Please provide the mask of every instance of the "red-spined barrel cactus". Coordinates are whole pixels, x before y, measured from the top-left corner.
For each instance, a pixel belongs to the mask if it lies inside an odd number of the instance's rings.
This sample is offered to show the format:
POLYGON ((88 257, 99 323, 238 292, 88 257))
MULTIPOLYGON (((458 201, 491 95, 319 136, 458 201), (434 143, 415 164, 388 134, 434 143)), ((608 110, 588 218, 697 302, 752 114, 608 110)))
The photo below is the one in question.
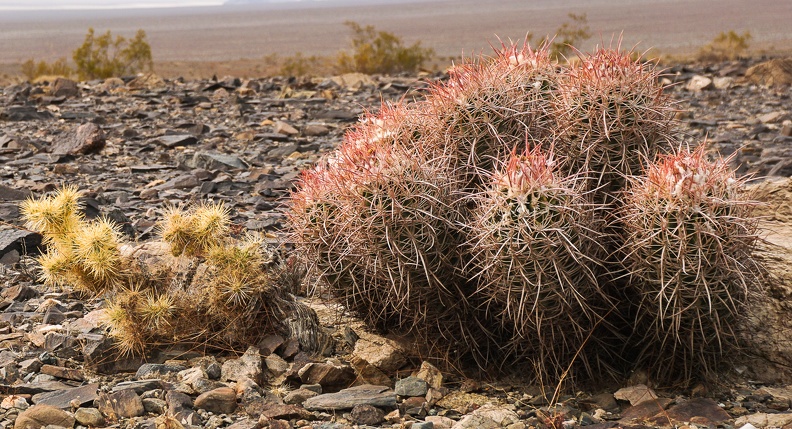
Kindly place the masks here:
POLYGON ((552 92, 557 87, 558 73, 551 61, 546 46, 535 50, 526 45, 519 47, 513 44, 496 51, 495 56, 454 66, 449 71, 449 80, 432 88, 426 102, 431 106, 428 110, 436 119, 439 133, 443 136, 441 154, 453 159, 455 165, 464 176, 463 185, 468 188, 474 188, 481 184, 480 173, 488 174, 516 147, 528 142, 533 145, 547 145, 553 132, 553 121, 550 115, 552 92))
POLYGON ((453 233, 457 216, 453 209, 455 186, 448 167, 441 159, 430 159, 421 153, 425 129, 418 125, 420 112, 399 106, 388 106, 378 115, 370 115, 356 128, 349 132, 339 149, 315 168, 304 173, 298 191, 292 196, 290 219, 293 240, 315 265, 331 292, 369 323, 382 328, 422 328, 437 321, 440 315, 458 305, 461 295, 456 289, 455 268, 458 264, 458 239, 453 233), (413 146, 403 145, 406 140, 413 146))
POLYGON ((538 147, 519 155, 515 153, 499 172, 492 174, 487 190, 476 196, 477 207, 468 226, 470 259, 468 271, 478 282, 478 294, 482 295, 489 312, 495 313, 506 329, 513 331, 511 340, 503 344, 505 354, 530 360, 543 380, 558 380, 579 353, 587 338, 611 306, 597 284, 605 249, 600 243, 603 232, 599 206, 593 204, 582 189, 585 185, 580 177, 561 177, 556 173, 553 159, 544 155, 538 147))
POLYGON ((634 59, 632 53, 609 49, 601 49, 585 57, 565 73, 556 96, 553 114, 558 124, 556 148, 563 156, 561 170, 568 172, 586 171, 591 172, 593 181, 592 185, 607 193, 619 192, 624 186, 626 176, 640 174, 647 163, 654 159, 656 153, 669 150, 674 140, 672 134, 673 105, 659 81, 660 73, 653 64, 634 59))
POLYGON ((757 219, 752 216, 753 204, 743 190, 743 180, 736 179, 726 160, 707 161, 704 146, 693 151, 685 150, 662 157, 647 169, 646 176, 632 178, 621 212, 624 224, 624 263, 629 276, 627 295, 637 307, 636 334, 639 338, 641 347, 639 361, 661 381, 676 379, 686 381, 711 369, 738 344, 735 331, 741 312, 752 290, 756 290, 758 265, 752 256, 757 240, 757 219))

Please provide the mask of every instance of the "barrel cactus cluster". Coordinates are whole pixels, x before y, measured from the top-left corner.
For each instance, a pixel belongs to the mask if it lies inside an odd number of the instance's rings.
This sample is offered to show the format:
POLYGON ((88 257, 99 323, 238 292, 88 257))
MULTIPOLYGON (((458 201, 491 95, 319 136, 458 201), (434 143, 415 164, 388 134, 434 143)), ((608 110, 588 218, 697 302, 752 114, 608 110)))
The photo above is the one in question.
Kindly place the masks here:
POLYGON ((424 99, 382 107, 379 113, 367 114, 345 137, 337 149, 303 174, 288 206, 290 241, 313 269, 319 286, 376 329, 412 334, 427 344, 435 357, 458 368, 468 364, 481 369, 528 366, 541 380, 561 380, 572 372, 583 377, 609 370, 647 369, 660 382, 689 381, 715 365, 737 345, 736 326, 738 315, 757 285, 758 266, 751 256, 758 236, 749 197, 725 160, 708 160, 702 149, 684 149, 675 135, 673 101, 666 95, 656 66, 617 49, 600 49, 567 66, 552 63, 546 48, 512 45, 452 68, 447 80, 433 85, 424 99), (602 349, 627 358, 624 363, 603 358, 602 349))

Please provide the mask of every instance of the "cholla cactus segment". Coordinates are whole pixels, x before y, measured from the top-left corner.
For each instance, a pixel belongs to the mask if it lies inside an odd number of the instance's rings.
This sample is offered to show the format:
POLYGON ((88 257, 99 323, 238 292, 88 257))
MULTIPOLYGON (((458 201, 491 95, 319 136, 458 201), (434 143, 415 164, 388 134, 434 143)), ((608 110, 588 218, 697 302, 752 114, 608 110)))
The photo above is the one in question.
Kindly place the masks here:
POLYGON ((116 224, 106 219, 100 219, 90 223, 86 223, 74 239, 75 255, 79 264, 84 267, 88 274, 95 279, 104 284, 114 280, 120 275, 121 264, 122 260, 119 249, 120 241, 120 232, 116 224))
POLYGON ((66 186, 58 190, 54 196, 45 196, 39 199, 29 198, 20 205, 22 216, 25 220, 26 227, 41 233, 47 241, 61 247, 68 247, 69 242, 81 225, 82 215, 79 209, 79 198, 80 194, 76 187, 66 186))
POLYGON ((599 261, 604 255, 601 242, 603 229, 597 212, 602 208, 591 203, 580 187, 584 184, 578 179, 557 177, 552 160, 536 148, 520 155, 514 154, 501 170, 493 175, 488 189, 477 196, 478 206, 467 228, 470 240, 467 244, 470 254, 468 273, 478 281, 478 293, 487 303, 488 311, 495 313, 505 326, 513 330, 512 339, 503 345, 507 353, 533 362, 541 377, 558 380, 576 356, 609 307, 608 299, 598 286, 598 275, 602 268, 599 261))
POLYGON ((604 192, 617 192, 625 185, 625 176, 641 174, 647 162, 651 161, 658 152, 669 151, 674 141, 671 128, 675 111, 672 103, 659 82, 660 71, 652 64, 635 58, 632 52, 622 52, 617 49, 599 49, 568 70, 556 94, 554 114, 558 122, 557 150, 566 154, 566 164, 562 169, 567 172, 590 171, 594 175, 593 187, 604 186, 604 192))
POLYGON ((45 285, 55 287, 64 287, 71 283, 70 277, 75 261, 74 256, 70 253, 65 253, 54 248, 47 251, 38 257, 38 261, 41 266, 41 271, 39 278, 45 285))
POLYGON ((158 224, 162 240, 170 244, 174 256, 184 255, 189 256, 203 256, 213 245, 221 243, 228 234, 230 224, 229 211, 222 202, 216 203, 204 202, 199 205, 192 207, 188 210, 182 207, 168 207, 165 211, 164 220, 158 224))
POLYGON ((637 311, 642 350, 641 360, 662 380, 680 378, 684 381, 713 369, 738 344, 735 330, 741 311, 758 284, 759 265, 752 255, 758 239, 757 220, 752 214, 753 204, 743 190, 744 180, 736 179, 726 160, 707 161, 703 145, 692 152, 685 149, 663 157, 648 169, 646 176, 633 179, 623 209, 625 254, 624 263, 628 272, 637 311))

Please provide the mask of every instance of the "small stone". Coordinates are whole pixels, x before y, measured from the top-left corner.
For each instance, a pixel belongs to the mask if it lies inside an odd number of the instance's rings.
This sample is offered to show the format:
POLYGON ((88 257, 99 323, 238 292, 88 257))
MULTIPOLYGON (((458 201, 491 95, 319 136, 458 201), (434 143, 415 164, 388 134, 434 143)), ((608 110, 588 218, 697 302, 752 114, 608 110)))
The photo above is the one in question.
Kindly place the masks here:
POLYGON ((304 127, 303 134, 306 136, 312 136, 314 137, 327 135, 330 131, 330 128, 320 124, 309 124, 304 127))
MULTIPOLYGON (((435 426, 433 422, 429 421, 426 421, 422 422, 414 422, 412 426, 411 425, 411 429, 435 429, 436 426, 435 426)), ((442 428, 437 428, 440 429, 442 428)))
POLYGON ((441 416, 427 416, 424 420, 428 422, 433 424, 434 429, 450 429, 455 423, 455 421, 447 417, 441 416))
POLYGON ((159 379, 161 376, 169 374, 176 374, 186 369, 185 367, 178 365, 156 364, 148 363, 141 366, 136 372, 135 377, 137 380, 150 379, 159 379))
POLYGON ((59 324, 65 320, 66 318, 62 311, 55 307, 50 307, 45 313, 43 317, 43 323, 47 325, 55 325, 59 324))
POLYGON ((289 368, 289 364, 282 358, 276 354, 271 354, 264 359, 266 366, 268 370, 274 377, 278 377, 287 372, 289 368))
POLYGON ((239 157, 234 155, 230 155, 211 152, 196 152, 193 156, 192 161, 187 165, 193 168, 198 168, 213 171, 217 170, 226 171, 236 169, 245 169, 249 167, 247 163, 239 157))
POLYGON ((729 88, 733 85, 734 81, 734 77, 713 77, 713 87, 720 90, 729 88))
POLYGON ((786 115, 785 113, 776 111, 777 112, 772 112, 760 115, 757 118, 761 123, 766 124, 771 123, 775 123, 783 120, 786 115))
POLYGON ((360 381, 367 384, 387 386, 392 387, 393 385, 392 379, 380 369, 366 361, 358 357, 353 355, 350 360, 351 365, 357 373, 360 381))
POLYGON ((696 75, 690 79, 686 86, 689 91, 696 91, 696 92, 709 89, 713 87, 713 82, 710 78, 700 75, 696 75))
POLYGON ((167 391, 165 398, 170 414, 176 414, 182 411, 187 410, 191 410, 194 405, 192 398, 184 393, 175 391, 167 391))
POLYGON ((21 410, 28 409, 29 405, 24 397, 19 396, 15 395, 9 395, 4 398, 0 404, 0 408, 5 410, 14 409, 21 410))
POLYGON ((222 366, 216 362, 212 362, 205 368, 206 376, 211 380, 217 380, 221 378, 222 372, 222 366))
POLYGON ((80 408, 75 411, 74 416, 75 420, 80 424, 84 426, 93 427, 100 427, 105 426, 105 420, 101 413, 98 409, 94 408, 80 408))
POLYGON ((258 344, 260 351, 261 355, 267 356, 273 353, 280 347, 284 344, 285 340, 282 336, 275 334, 270 334, 263 338, 258 344))
POLYGON ((143 398, 142 401, 144 410, 148 413, 160 415, 163 414, 167 411, 168 407, 166 400, 155 398, 143 398))
POLYGON ((192 145, 197 143, 197 139, 194 135, 186 134, 180 134, 176 135, 165 135, 158 138, 156 142, 163 146, 167 148, 174 148, 178 146, 185 146, 192 145))
POLYGON ((441 372, 433 365, 427 361, 423 361, 419 370, 411 375, 425 381, 429 387, 436 389, 442 388, 443 380, 443 376, 441 372))
POLYGON ((425 380, 411 376, 404 379, 399 380, 396 382, 395 389, 396 394, 400 396, 411 397, 425 396, 428 390, 428 386, 425 380))
POLYGON ((614 393, 614 397, 619 400, 627 401, 634 406, 642 402, 649 401, 657 399, 657 396, 652 389, 643 384, 636 385, 623 388, 614 393))
POLYGON ((90 122, 79 126, 70 136, 60 140, 52 147, 52 153, 56 155, 84 155, 97 152, 104 148, 105 144, 105 139, 104 132, 95 124, 90 122))
POLYGON ((295 128, 287 123, 282 121, 276 121, 274 125, 274 129, 275 133, 286 135, 296 135, 300 132, 295 128))
POLYGON ((68 428, 72 428, 75 423, 75 418, 68 413, 57 408, 47 405, 34 405, 18 415, 14 424, 14 429, 38 429, 50 425, 58 426, 68 428))
POLYGON ((679 423, 689 422, 694 418, 698 417, 705 418, 711 423, 718 424, 730 419, 732 417, 725 411, 714 401, 708 398, 694 398, 689 400, 675 405, 670 408, 653 420, 660 425, 668 424, 669 418, 672 422, 679 423))
POLYGON ((159 190, 182 189, 191 189, 201 184, 198 178, 192 174, 185 174, 176 177, 157 187, 159 190))
POLYGON ((486 417, 497 423, 500 427, 506 427, 519 421, 519 416, 512 410, 501 406, 489 405, 489 404, 481 407, 473 412, 473 415, 486 417))
POLYGON ((226 387, 222 387, 204 393, 200 395, 195 399, 194 406, 196 408, 219 414, 231 414, 237 409, 236 394, 233 389, 226 387))
POLYGON ((385 413, 380 409, 370 405, 364 404, 362 405, 356 405, 350 413, 351 419, 354 423, 361 425, 369 425, 371 426, 379 424, 385 420, 385 413))
POLYGON ((50 365, 43 365, 40 369, 41 373, 53 376, 58 378, 76 381, 84 381, 84 375, 82 370, 62 367, 50 365))
POLYGON ((319 393, 307 389, 302 388, 291 391, 283 398, 284 404, 295 405, 301 405, 308 399, 319 395, 319 393))
POLYGON ((764 428, 768 427, 777 428, 787 427, 785 426, 792 424, 792 413, 779 413, 775 414, 765 413, 756 413, 740 417, 735 420, 735 427, 743 427, 746 425, 752 425, 758 428, 764 428))
POLYGON ((261 415, 271 419, 283 419, 287 420, 298 419, 304 419, 313 418, 312 414, 303 408, 295 405, 275 404, 271 404, 263 410, 261 415))
POLYGON ((244 377, 248 378, 259 384, 262 376, 262 360, 258 348, 251 346, 246 351, 239 359, 230 359, 224 362, 222 366, 221 376, 221 380, 228 381, 237 381, 244 377))

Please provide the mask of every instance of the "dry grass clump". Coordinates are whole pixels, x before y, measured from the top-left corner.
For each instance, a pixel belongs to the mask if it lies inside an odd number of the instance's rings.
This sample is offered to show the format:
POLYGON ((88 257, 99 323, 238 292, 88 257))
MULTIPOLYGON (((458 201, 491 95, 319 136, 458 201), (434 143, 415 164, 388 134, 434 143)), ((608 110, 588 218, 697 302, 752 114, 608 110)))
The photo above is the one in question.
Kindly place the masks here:
POLYGON ((379 114, 368 114, 332 154, 304 173, 289 203, 290 238, 328 291, 373 327, 414 334, 434 347, 436 357, 452 364, 471 362, 483 369, 495 367, 532 368, 541 381, 564 379, 572 367, 588 369, 577 374, 597 375, 604 361, 598 350, 621 349, 626 335, 640 338, 637 350, 624 350, 624 356, 637 356, 623 370, 650 364, 669 371, 654 371, 658 382, 693 378, 718 362, 723 353, 711 353, 713 343, 726 350, 733 335, 736 310, 746 303, 746 290, 755 280, 752 275, 737 276, 740 267, 753 267, 754 222, 725 163, 705 164, 699 152, 659 158, 662 166, 674 159, 680 162, 660 169, 649 165, 657 155, 674 151, 673 102, 665 95, 656 67, 617 49, 600 49, 565 68, 551 62, 547 47, 504 46, 493 55, 452 67, 447 81, 434 85, 424 100, 405 105, 385 106, 379 114), (665 196, 644 189, 647 183, 687 169, 697 181, 705 170, 707 188, 695 197, 665 196), (712 315, 718 322, 704 323, 712 315))

